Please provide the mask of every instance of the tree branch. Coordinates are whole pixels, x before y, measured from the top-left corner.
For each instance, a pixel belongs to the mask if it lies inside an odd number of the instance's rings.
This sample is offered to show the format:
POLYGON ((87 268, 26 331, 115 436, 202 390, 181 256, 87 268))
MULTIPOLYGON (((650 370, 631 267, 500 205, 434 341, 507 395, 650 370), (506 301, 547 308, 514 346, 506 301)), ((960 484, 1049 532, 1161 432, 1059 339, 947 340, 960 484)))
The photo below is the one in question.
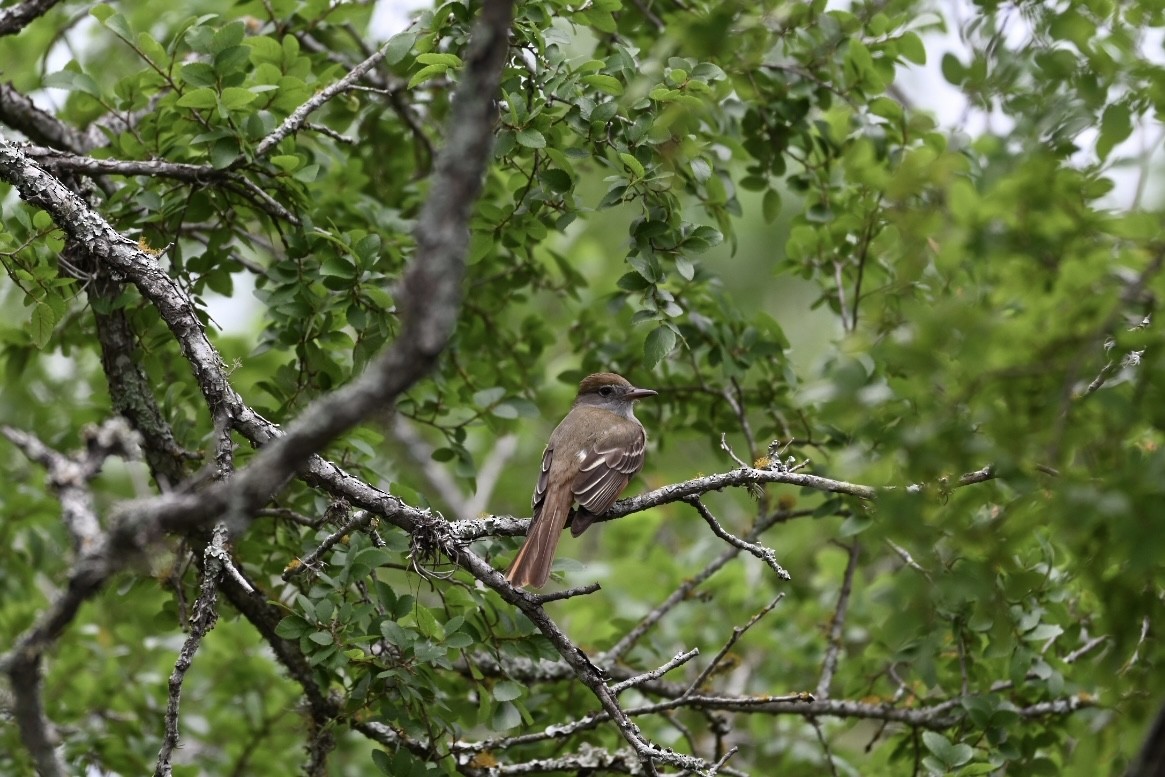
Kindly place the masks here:
POLYGON ((155 768, 155 777, 168 777, 172 774, 171 757, 179 739, 179 708, 183 681, 203 638, 214 626, 218 618, 217 605, 219 579, 223 572, 225 558, 229 559, 226 549, 227 535, 225 524, 219 524, 213 531, 211 542, 207 544, 204 554, 204 563, 201 572, 200 593, 195 602, 190 624, 191 630, 181 649, 168 683, 168 702, 164 719, 165 731, 155 768))
POLYGON ((829 699, 831 680, 837 668, 849 600, 860 550, 859 543, 855 540, 848 550, 848 559, 838 600, 831 623, 828 644, 816 693, 818 699, 829 699))
POLYGON ((0 37, 20 33, 28 24, 46 13, 61 1, 59 0, 26 0, 24 2, 9 8, 0 10, 0 37))
POLYGON ((70 773, 56 750, 57 738, 55 729, 44 713, 41 696, 41 658, 39 654, 20 655, 7 669, 13 694, 13 712, 22 742, 31 755, 39 777, 63 777, 70 773))
MULTIPOLYGON (((743 467, 728 472, 699 477, 662 487, 635 497, 619 500, 606 513, 596 518, 595 522, 610 521, 657 506, 691 499, 710 492, 728 488, 770 483, 791 485, 814 490, 848 495, 872 501, 881 493, 896 490, 894 486, 876 487, 857 484, 781 469, 763 469, 743 467)), ((471 541, 490 536, 523 536, 528 528, 529 520, 501 516, 491 516, 486 519, 453 521, 451 525, 454 533, 462 541, 471 541)), ((952 485, 944 481, 936 485, 942 488, 959 488, 993 479, 997 476, 990 466, 962 476, 952 485)), ((921 493, 927 486, 914 484, 902 489, 910 493, 921 493)))

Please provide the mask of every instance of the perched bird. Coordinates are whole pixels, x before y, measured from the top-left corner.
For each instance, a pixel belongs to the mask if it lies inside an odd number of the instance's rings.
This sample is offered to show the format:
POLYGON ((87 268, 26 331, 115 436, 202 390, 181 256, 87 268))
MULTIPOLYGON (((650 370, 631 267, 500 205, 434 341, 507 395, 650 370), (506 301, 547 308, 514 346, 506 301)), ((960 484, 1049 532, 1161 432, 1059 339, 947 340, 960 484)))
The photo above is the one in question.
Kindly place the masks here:
POLYGON ((551 435, 543 455, 540 474, 533 496, 533 517, 525 542, 505 575, 513 585, 540 587, 545 584, 561 533, 572 513, 572 506, 577 503, 571 524, 572 535, 577 537, 598 517, 609 509, 644 463, 646 436, 644 429, 633 413, 634 401, 658 393, 649 389, 637 388, 616 373, 596 373, 582 381, 571 409, 551 435))

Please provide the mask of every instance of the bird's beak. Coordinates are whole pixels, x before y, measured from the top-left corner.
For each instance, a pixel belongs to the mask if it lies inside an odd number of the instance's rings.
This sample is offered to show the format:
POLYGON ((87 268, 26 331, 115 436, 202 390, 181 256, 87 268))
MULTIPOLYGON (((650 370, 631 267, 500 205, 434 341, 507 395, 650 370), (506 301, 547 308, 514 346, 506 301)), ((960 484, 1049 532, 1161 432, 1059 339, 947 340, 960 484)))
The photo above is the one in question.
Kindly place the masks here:
POLYGON ((656 396, 658 392, 650 389, 638 388, 633 387, 624 394, 624 398, 630 400, 637 400, 652 396, 656 396))

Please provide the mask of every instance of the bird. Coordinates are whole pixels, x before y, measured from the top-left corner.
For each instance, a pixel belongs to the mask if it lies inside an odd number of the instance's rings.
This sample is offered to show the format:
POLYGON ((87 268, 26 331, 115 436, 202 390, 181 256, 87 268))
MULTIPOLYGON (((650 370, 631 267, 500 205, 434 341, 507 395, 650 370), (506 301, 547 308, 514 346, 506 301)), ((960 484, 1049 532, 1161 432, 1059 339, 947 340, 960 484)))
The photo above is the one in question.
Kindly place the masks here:
POLYGON ((552 433, 542 456, 541 469, 532 498, 533 514, 526 540, 508 569, 506 579, 516 587, 541 587, 546 583, 562 530, 570 519, 572 536, 578 536, 612 505, 645 462, 646 432, 633 413, 636 400, 657 395, 657 391, 636 387, 616 373, 602 372, 587 376, 581 382, 571 409, 552 433))

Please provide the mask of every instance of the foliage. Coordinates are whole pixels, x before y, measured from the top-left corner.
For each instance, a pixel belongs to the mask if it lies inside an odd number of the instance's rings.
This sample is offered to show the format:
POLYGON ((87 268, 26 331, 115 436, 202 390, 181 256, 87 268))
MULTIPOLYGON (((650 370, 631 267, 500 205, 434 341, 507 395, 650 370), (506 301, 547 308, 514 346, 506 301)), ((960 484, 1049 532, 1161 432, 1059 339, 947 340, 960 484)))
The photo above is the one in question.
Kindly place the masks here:
MULTIPOLYGON (((1165 367, 1154 306, 1163 289, 1160 212, 1142 201, 1151 160, 1127 142, 1165 108, 1164 69, 1144 54, 1144 34, 1165 24, 1154 2, 976 3, 964 52, 943 53, 936 33, 954 23, 915 1, 813 2, 562 3, 517 3, 491 167, 472 218, 464 308, 440 367, 394 408, 321 452, 356 477, 452 520, 525 513, 542 444, 584 374, 609 367, 661 393, 639 410, 653 444, 642 482, 652 488, 734 468, 720 441, 766 468, 774 439, 813 475, 892 489, 871 500, 776 484, 704 497, 722 524, 739 537, 760 523, 790 582, 744 554, 710 577, 621 657, 631 675, 696 646, 703 655, 662 679, 689 685, 737 628, 782 591, 785 598, 722 658, 701 688, 710 696, 821 694, 822 665, 837 661, 827 695, 884 710, 944 710, 923 721, 692 706, 636 719, 650 741, 714 761, 738 745, 727 766, 751 773, 1089 774, 1123 765, 1164 693, 1155 627, 1162 621, 1165 367), (987 129, 941 127, 895 80, 929 61, 964 95, 987 129), (993 477, 960 487, 958 476, 987 467, 993 477)), ((56 101, 54 119, 86 142, 70 147, 18 116, 8 91, 0 120, 49 152, 30 155, 87 196, 113 227, 153 253, 194 302, 238 392, 261 416, 287 424, 313 399, 349 382, 398 332, 399 281, 439 148, 477 6, 453 2, 425 11, 387 42, 384 62, 269 148, 262 145, 297 108, 369 55, 371 5, 206 0, 173 7, 59 5, 0 43, 12 89, 56 101)), ((297 647, 319 686, 341 696, 331 774, 452 774, 624 744, 610 723, 556 741, 502 742, 461 758, 453 744, 546 730, 596 711, 594 696, 569 673, 543 679, 526 659, 561 660, 551 642, 505 598, 394 525, 349 533, 306 574, 285 574, 352 516, 351 507, 307 481, 292 482, 233 548, 235 562, 282 613, 276 634, 297 647), (359 726, 372 720, 433 751, 377 746, 359 726)), ((134 331, 134 353, 192 477, 215 460, 216 420, 164 315, 129 286, 101 295, 94 268, 75 265, 50 217, 3 187, 0 257, 5 269, 1 419, 65 451, 83 446, 82 430, 134 400, 112 391, 99 330, 101 317, 121 311, 134 331)), ((64 732, 66 763, 126 774, 148 771, 157 755, 168 677, 198 585, 198 538, 175 538, 87 605, 46 664, 45 712, 64 732)), ((226 606, 186 678, 176 774, 285 774, 310 740, 296 682, 266 650, 271 638, 226 606)), ((727 548, 687 504, 674 503, 602 525, 564 547, 556 567, 571 585, 602 581, 600 592, 546 607, 587 655, 598 656, 727 548)), ((70 568, 70 537, 39 468, 5 445, 6 499, 0 530, 0 646, 4 651, 58 592, 70 568)), ((96 488, 100 507, 178 484, 147 454, 151 469, 111 461, 96 488)), ((14 726, 0 730, 0 772, 32 770, 14 726)), ((471 547, 502 569, 518 540, 488 535, 471 547)), ((661 698, 647 687, 621 697, 626 708, 661 698)), ((247 467, 251 444, 236 433, 235 467, 247 467)))

